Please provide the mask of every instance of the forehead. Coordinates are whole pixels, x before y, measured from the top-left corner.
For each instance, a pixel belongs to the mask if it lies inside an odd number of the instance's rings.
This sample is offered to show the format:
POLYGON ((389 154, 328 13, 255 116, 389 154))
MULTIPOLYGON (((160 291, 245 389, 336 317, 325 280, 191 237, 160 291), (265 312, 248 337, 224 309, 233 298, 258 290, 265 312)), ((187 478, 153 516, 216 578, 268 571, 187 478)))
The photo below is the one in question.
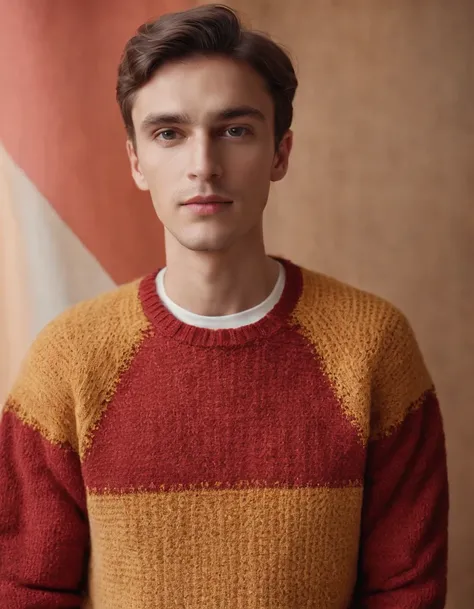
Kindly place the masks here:
POLYGON ((139 90, 135 98, 132 115, 136 127, 149 112, 166 113, 185 113, 197 120, 203 120, 217 114, 225 108, 248 105, 259 109, 271 122, 273 113, 273 102, 262 77, 247 64, 222 57, 202 57, 198 56, 170 62, 159 68, 150 81, 139 90))

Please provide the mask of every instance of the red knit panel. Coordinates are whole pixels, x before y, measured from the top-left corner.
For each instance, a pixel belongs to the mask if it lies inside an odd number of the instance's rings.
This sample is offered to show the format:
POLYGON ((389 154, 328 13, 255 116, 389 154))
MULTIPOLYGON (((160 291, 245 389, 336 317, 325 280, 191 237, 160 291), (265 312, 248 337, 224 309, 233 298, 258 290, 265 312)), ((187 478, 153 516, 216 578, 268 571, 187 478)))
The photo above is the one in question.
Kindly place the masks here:
POLYGON ((269 340, 227 349, 192 347, 156 335, 145 342, 130 368, 122 378, 116 395, 109 406, 95 434, 92 447, 83 464, 86 486, 98 490, 164 489, 206 484, 231 488, 243 483, 267 486, 343 485, 360 483, 363 476, 364 452, 355 429, 342 413, 339 404, 308 343, 298 333, 283 328, 269 340))
POLYGON ((80 591, 84 578, 84 568, 88 550, 88 529, 85 515, 85 495, 81 479, 79 459, 71 449, 56 446, 43 439, 40 434, 23 423, 11 412, 5 411, 0 427, 0 487, 3 495, 0 516, 0 608, 33 607, 40 609, 79 607, 81 596, 80 591))
POLYGON ((429 391, 421 407, 408 416, 401 427, 391 436, 375 442, 370 446, 367 478, 365 484, 359 587, 354 605, 358 609, 426 608, 439 609, 444 607, 446 584, 448 493, 444 437, 440 410, 435 395, 429 391))

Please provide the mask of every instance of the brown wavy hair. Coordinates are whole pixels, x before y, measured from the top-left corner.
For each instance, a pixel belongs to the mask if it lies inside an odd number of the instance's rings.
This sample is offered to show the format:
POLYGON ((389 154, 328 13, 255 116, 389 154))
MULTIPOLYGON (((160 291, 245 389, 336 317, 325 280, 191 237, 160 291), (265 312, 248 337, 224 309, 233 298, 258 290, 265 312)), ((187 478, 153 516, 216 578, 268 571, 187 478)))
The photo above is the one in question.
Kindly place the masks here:
POLYGON ((226 5, 210 4, 175 13, 166 14, 158 19, 144 24, 138 29, 136 34, 127 42, 119 65, 116 96, 129 138, 135 143, 135 134, 132 119, 132 109, 137 91, 149 81, 157 70, 168 61, 193 55, 219 55, 245 62, 261 75, 273 100, 275 113, 274 124, 275 144, 277 148, 286 131, 290 128, 293 116, 293 102, 298 83, 294 68, 288 54, 277 44, 264 34, 245 28, 236 13, 226 5))

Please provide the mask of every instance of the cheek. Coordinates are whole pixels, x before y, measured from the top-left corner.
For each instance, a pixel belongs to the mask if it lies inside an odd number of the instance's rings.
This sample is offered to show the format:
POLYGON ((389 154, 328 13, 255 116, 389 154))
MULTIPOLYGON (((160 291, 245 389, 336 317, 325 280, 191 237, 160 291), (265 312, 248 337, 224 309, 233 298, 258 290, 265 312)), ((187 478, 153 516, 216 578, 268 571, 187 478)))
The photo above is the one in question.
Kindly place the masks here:
POLYGON ((181 147, 177 146, 174 148, 162 148, 159 144, 150 142, 145 149, 141 159, 141 164, 144 172, 151 176, 155 175, 164 176, 176 170, 179 166, 182 166, 185 159, 185 152, 181 147))
POLYGON ((176 177, 179 172, 176 162, 170 155, 164 155, 158 158, 158 155, 142 164, 142 171, 152 193, 154 192, 160 194, 161 198, 164 194, 169 192, 176 184, 176 177))
POLYGON ((235 172, 236 175, 239 174, 260 182, 269 180, 272 164, 272 158, 260 150, 254 151, 250 150, 246 151, 238 157, 233 159, 231 163, 231 172, 235 172))
POLYGON ((237 188, 239 188, 245 202, 245 208, 252 210, 250 215, 259 215, 266 204, 268 198, 271 182, 270 178, 271 174, 270 162, 263 162, 261 157, 253 162, 246 164, 245 169, 240 172, 240 179, 237 188))

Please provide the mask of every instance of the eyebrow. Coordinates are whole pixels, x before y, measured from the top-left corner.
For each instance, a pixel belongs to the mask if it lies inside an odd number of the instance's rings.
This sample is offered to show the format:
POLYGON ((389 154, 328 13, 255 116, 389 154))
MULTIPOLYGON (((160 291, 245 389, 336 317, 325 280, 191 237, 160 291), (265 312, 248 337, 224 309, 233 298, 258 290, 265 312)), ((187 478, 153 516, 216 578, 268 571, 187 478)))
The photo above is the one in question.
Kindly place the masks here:
MULTIPOLYGON (((141 129, 144 131, 154 128, 171 124, 179 124, 188 125, 192 123, 191 117, 184 113, 166 113, 162 114, 154 113, 149 113, 144 119, 141 124, 141 129)), ((232 120, 238 118, 249 117, 254 118, 262 122, 266 121, 264 114, 259 110, 251 106, 238 106, 225 109, 213 115, 215 120, 232 120)))

